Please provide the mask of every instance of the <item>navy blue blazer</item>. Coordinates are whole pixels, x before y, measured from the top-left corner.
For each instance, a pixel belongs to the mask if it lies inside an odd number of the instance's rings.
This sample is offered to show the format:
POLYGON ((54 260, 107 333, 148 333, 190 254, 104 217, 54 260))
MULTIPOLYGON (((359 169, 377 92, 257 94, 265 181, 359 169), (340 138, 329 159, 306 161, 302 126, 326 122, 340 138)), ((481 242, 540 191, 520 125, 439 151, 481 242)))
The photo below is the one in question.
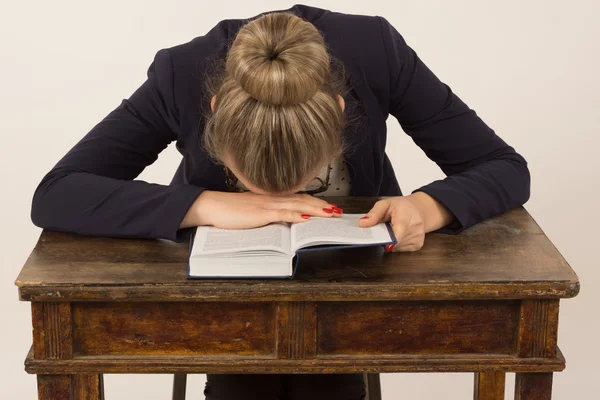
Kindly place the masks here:
MULTIPOLYGON (((226 190, 223 168, 210 160, 199 144, 205 121, 200 110, 211 102, 204 88, 203 76, 214 57, 224 57, 239 27, 262 14, 250 18, 222 20, 207 33, 186 43, 158 51, 147 71, 147 79, 129 98, 124 100, 77 143, 44 177, 33 195, 31 215, 34 225, 48 229, 97 236, 151 238, 161 238, 180 241, 187 237, 191 228, 180 230, 179 225, 192 203, 203 190, 226 190), (135 179, 173 140, 183 157, 170 185, 154 184, 135 179)), ((343 136, 351 145, 351 152, 345 156, 350 168, 353 196, 397 196, 402 194, 386 152, 386 120, 391 113, 414 141, 448 176, 419 188, 446 206, 455 215, 455 221, 438 232, 456 233, 484 219, 524 204, 530 194, 530 176, 525 159, 498 136, 444 83, 440 81, 407 44, 399 32, 384 17, 347 14, 299 4, 287 10, 313 23, 323 34, 331 55, 341 60, 346 69, 351 90, 345 99, 348 124, 343 136)))

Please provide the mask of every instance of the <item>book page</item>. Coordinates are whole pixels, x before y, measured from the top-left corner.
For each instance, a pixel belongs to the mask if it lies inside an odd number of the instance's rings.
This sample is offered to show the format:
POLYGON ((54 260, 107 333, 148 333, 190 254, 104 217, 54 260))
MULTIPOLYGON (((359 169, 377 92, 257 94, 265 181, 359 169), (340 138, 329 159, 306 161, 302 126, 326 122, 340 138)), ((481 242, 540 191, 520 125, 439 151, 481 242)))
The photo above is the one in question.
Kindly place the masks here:
POLYGON ((241 230, 225 229, 203 226, 198 227, 196 233, 192 247, 191 255, 204 254, 238 253, 243 252, 249 255, 263 253, 266 251, 274 251, 289 254, 291 246, 290 243, 290 229, 287 223, 274 223, 261 227, 241 230))
POLYGON ((295 251, 300 248, 313 245, 330 244, 373 244, 391 242, 392 240, 387 228, 383 223, 368 228, 358 227, 358 221, 365 214, 344 214, 340 217, 325 218, 319 217, 312 217, 308 222, 295 223, 291 225, 292 251, 295 251))

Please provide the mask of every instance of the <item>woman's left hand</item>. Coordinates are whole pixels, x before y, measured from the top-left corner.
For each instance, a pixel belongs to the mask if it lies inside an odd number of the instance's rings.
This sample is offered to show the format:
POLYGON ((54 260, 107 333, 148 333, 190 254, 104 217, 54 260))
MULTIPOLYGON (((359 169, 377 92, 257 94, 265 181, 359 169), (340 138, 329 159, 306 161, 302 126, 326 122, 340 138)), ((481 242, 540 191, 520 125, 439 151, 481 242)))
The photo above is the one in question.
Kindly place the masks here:
POLYGON ((394 197, 378 201, 368 213, 359 222, 360 227, 369 227, 381 222, 391 221, 393 230, 398 243, 391 248, 386 248, 386 251, 403 252, 412 252, 421 249, 424 243, 425 234, 445 226, 451 222, 454 217, 443 205, 424 192, 416 192, 410 195, 394 197))

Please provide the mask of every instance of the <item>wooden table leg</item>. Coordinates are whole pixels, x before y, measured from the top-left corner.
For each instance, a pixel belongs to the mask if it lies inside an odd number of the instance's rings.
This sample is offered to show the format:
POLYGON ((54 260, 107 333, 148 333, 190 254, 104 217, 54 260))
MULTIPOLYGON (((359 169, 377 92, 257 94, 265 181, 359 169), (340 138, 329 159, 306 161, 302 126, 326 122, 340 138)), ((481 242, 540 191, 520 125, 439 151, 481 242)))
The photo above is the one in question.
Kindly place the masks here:
POLYGON ((58 375, 41 375, 37 375, 38 387, 38 400, 104 400, 103 376, 96 374, 58 375))
POLYGON ((475 373, 474 400, 504 400, 505 388, 505 372, 481 372, 479 373, 475 373))
POLYGON ((38 391, 38 400, 71 400, 71 379, 69 375, 37 375, 38 391))
POLYGON ((553 373, 517 373, 515 383, 515 400, 550 400, 552 393, 552 383, 553 373))

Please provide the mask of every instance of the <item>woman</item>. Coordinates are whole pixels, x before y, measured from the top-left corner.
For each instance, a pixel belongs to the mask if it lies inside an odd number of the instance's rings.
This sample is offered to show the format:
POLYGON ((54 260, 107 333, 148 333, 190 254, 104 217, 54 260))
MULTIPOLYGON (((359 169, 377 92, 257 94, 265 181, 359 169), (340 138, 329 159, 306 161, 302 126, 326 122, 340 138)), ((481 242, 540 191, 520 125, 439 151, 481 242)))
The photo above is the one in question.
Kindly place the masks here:
MULTIPOLYGON (((184 240, 195 225, 211 225, 224 228, 251 228, 277 221, 301 222, 313 216, 336 217, 344 211, 325 200, 327 195, 392 196, 377 203, 359 223, 366 227, 390 219, 399 244, 392 251, 414 251, 421 248, 426 232, 456 233, 484 219, 525 203, 529 196, 530 178, 526 162, 429 70, 385 18, 345 14, 297 4, 290 9, 264 13, 247 20, 224 20, 205 35, 181 45, 159 51, 148 71, 148 79, 69 151, 42 180, 33 198, 32 221, 40 227, 89 235, 184 240), (420 148, 443 169, 447 177, 424 186, 403 197, 385 151, 387 114, 392 114, 420 148), (174 140, 183 158, 170 186, 133 180, 174 140)), ((286 392, 290 399, 364 399, 364 387, 360 374, 288 375, 209 375, 205 392, 208 399, 274 399, 286 392)))

